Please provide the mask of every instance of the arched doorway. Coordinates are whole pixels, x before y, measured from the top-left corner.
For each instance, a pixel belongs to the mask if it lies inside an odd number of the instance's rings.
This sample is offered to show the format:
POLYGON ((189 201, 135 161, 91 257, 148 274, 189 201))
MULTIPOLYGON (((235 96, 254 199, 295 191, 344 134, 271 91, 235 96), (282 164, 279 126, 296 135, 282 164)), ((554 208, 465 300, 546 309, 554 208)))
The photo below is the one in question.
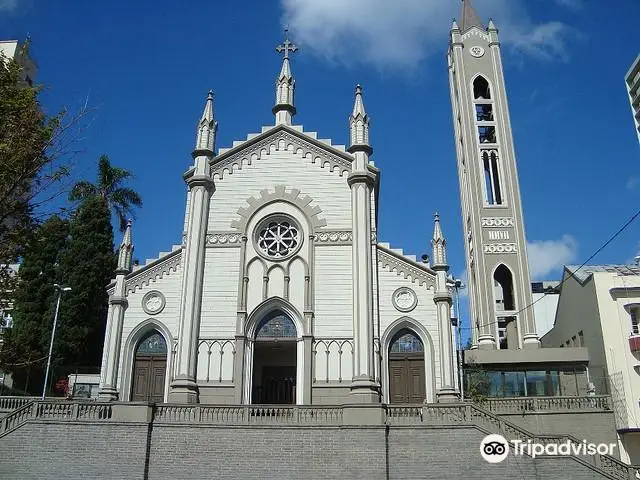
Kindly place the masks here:
POLYGON ((424 351, 424 347, 419 337, 409 329, 402 329, 393 337, 389 349, 389 397, 390 403, 422 403, 426 397, 424 351))
POLYGON ((165 382, 167 361, 167 345, 164 336, 156 330, 151 330, 139 341, 135 351, 133 371, 133 376, 131 401, 160 402, 164 401, 165 382))
POLYGON ((297 331, 291 318, 280 310, 275 310, 265 316, 257 326, 255 339, 253 357, 252 404, 296 404, 296 389, 297 331))

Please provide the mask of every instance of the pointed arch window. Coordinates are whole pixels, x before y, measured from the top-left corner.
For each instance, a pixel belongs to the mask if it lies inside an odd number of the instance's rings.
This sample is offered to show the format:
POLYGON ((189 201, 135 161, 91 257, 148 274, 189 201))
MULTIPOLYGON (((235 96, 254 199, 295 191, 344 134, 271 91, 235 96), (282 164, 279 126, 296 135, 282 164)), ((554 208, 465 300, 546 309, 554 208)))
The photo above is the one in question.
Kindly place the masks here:
POLYGON ((474 79, 472 87, 473 93, 473 106, 475 113, 475 118, 477 126, 477 131, 478 139, 481 144, 492 144, 497 143, 494 110, 494 104, 492 99, 491 90, 489 83, 485 77, 479 75, 474 79))
POLYGON ((473 85, 474 100, 491 100, 491 90, 488 81, 484 77, 480 75, 474 80, 473 85))
POLYGON ((494 290, 496 306, 496 311, 505 311, 503 310, 511 311, 515 310, 515 300, 513 288, 513 278, 510 270, 502 263, 494 272, 494 290))
POLYGON ((297 335, 296 327, 291 318, 282 311, 276 310, 264 318, 259 324, 256 335, 257 338, 295 338, 297 335))
POLYGON ((395 336, 390 348, 390 353, 419 353, 424 351, 423 344, 416 334, 409 330, 404 329, 395 336))
POLYGON ((138 345, 136 352, 136 354, 149 355, 167 355, 167 344, 162 334, 155 330, 153 330, 144 336, 138 345))

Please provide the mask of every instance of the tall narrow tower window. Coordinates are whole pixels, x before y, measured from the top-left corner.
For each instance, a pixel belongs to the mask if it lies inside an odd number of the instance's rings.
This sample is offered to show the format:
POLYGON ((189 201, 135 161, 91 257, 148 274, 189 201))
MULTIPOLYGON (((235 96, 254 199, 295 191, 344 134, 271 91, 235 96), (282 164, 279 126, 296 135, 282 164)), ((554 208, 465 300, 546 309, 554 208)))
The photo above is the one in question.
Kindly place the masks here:
POLYGON ((499 205, 503 204, 500 178, 497 155, 496 151, 483 151, 482 156, 483 167, 486 197, 486 200, 489 205, 499 205))
POLYGON ((496 311, 502 311, 506 310, 509 311, 515 310, 515 303, 513 289, 513 281, 511 272, 505 265, 501 264, 495 271, 494 276, 494 290, 496 306, 496 311))

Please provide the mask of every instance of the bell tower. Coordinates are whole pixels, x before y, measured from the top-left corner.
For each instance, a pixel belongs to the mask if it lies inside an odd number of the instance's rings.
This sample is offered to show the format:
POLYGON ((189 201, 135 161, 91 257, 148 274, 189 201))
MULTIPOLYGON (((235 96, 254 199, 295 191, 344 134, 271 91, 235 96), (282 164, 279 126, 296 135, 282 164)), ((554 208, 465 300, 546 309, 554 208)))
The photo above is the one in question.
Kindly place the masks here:
POLYGON ((488 349, 511 349, 535 348, 539 345, 532 308, 527 308, 532 301, 523 217, 515 155, 497 29, 491 20, 486 28, 471 4, 471 0, 463 0, 460 25, 454 21, 451 27, 448 66, 454 125, 464 234, 473 348, 488 349))

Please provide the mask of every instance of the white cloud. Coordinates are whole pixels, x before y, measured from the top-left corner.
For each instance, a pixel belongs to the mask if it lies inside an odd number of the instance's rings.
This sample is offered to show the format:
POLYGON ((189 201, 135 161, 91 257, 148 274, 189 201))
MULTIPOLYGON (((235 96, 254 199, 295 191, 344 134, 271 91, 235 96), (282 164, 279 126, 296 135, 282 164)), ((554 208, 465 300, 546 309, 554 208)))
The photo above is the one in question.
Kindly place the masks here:
POLYGON ((577 242, 571 235, 564 235, 560 240, 545 240, 529 242, 527 247, 531 278, 537 280, 547 279, 546 276, 555 271, 559 271, 564 265, 574 262, 577 256, 578 248, 577 242))
POLYGON ((0 12, 11 12, 15 11, 18 7, 19 1, 17 0, 0 0, 0 12))
MULTIPOLYGON (((347 64, 356 62, 370 64, 382 70, 402 68, 413 69, 426 57, 435 53, 442 54, 446 48, 451 19, 460 15, 460 3, 449 0, 325 0, 280 0, 284 10, 284 22, 290 26, 295 41, 313 53, 328 60, 347 64)), ((485 0, 478 10, 486 21, 492 14, 501 30, 501 38, 505 45, 520 52, 545 59, 559 58, 567 59, 567 39, 575 35, 575 30, 565 24, 555 21, 535 25, 530 21, 525 0, 485 0)), ((555 0, 567 2, 571 0, 555 0)))

